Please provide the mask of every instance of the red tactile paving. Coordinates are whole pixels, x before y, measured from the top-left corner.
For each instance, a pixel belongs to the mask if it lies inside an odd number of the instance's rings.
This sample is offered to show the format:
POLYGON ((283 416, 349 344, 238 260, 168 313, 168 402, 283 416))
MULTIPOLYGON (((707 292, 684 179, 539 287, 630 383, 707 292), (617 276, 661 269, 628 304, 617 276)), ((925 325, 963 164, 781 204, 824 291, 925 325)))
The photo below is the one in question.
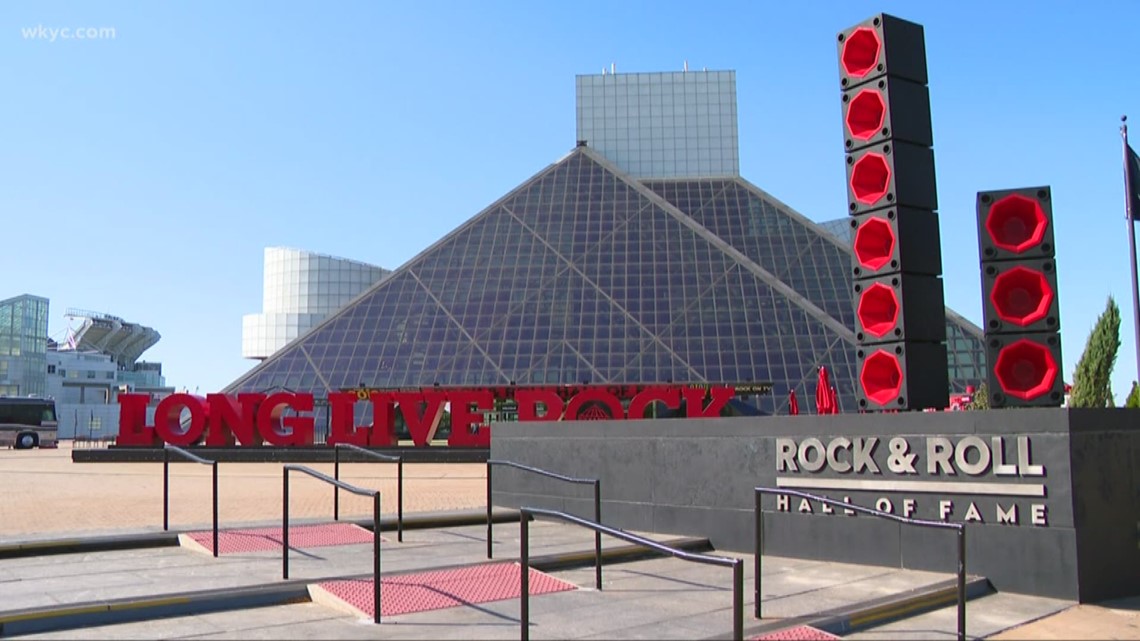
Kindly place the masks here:
MULTIPOLYGON (((373 543, 373 535, 371 531, 354 524, 342 523, 290 527, 289 545, 292 549, 369 543, 373 543)), ((282 545, 282 527, 270 528, 230 530, 220 530, 218 534, 219 554, 227 554, 279 550, 282 545)), ((213 531, 188 532, 187 535, 209 552, 213 552, 213 531)))
MULTIPOLYGON (((521 595, 520 567, 518 563, 500 563, 383 578, 381 584, 381 617, 448 608, 466 604, 475 604, 517 598, 521 595)), ((374 615, 373 580, 342 580, 320 583, 319 587, 370 617, 374 615)), ((529 594, 534 595, 577 589, 577 586, 531 568, 529 572, 529 594)))
POLYGON ((819 629, 806 625, 802 625, 759 636, 751 637, 749 641, 833 641, 840 639, 840 637, 819 629))

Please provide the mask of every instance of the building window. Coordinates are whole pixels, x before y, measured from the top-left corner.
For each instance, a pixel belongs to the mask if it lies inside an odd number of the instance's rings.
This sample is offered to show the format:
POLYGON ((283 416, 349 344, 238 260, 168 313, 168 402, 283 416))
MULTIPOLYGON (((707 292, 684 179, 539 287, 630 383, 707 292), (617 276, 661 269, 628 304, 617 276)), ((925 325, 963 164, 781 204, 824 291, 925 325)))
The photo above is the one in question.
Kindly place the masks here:
POLYGON ((50 374, 54 374, 56 371, 56 365, 50 363, 47 367, 47 373, 50 374))
POLYGON ((94 370, 90 370, 86 372, 86 378, 89 379, 95 379, 96 377, 96 373, 94 370))

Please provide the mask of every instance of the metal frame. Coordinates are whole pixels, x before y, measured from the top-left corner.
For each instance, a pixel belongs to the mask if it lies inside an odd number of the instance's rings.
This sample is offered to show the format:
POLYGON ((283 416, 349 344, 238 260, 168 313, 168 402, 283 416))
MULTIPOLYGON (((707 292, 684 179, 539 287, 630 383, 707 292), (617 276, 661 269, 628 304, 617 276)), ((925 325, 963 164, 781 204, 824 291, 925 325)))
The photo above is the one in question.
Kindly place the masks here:
MULTIPOLYGON (((336 443, 334 447, 334 479, 340 481, 340 452, 343 447, 383 461, 396 462, 398 466, 397 475, 397 535, 399 543, 403 541, 403 455, 388 455, 372 451, 354 444, 344 443, 336 443)), ((339 486, 334 486, 334 520, 339 521, 339 486)))
MULTIPOLYGON (((521 581, 520 603, 521 637, 522 641, 529 641, 529 522, 531 516, 540 516, 558 519, 593 529, 598 537, 603 533, 625 541, 646 547, 682 560, 731 567, 733 571, 733 639, 739 641, 743 639, 743 559, 722 557, 691 553, 617 529, 561 512, 536 508, 522 507, 520 511, 521 515, 520 563, 521 581)), ((597 576, 600 577, 601 569, 600 560, 597 560, 597 576)))
POLYGON ((212 513, 213 555, 216 559, 219 554, 218 545, 218 462, 205 459, 179 447, 164 443, 163 454, 163 531, 169 531, 169 473, 170 453, 175 453, 190 461, 212 466, 212 513))
MULTIPOLYGON (((488 459, 486 463, 486 508, 487 530, 487 559, 493 559, 492 545, 493 541, 492 497, 492 466, 497 465, 507 466, 562 481, 577 484, 589 484, 594 486, 594 520, 599 524, 601 520, 600 479, 576 478, 563 475, 541 469, 504 460, 488 459)), ((602 590, 601 567, 601 533, 595 530, 595 577, 596 589, 602 590)))
POLYGON ((286 464, 283 468, 283 494, 282 561, 283 579, 289 579, 289 471, 298 471, 358 495, 373 497, 374 505, 373 524, 374 622, 378 624, 381 622, 381 542, 380 530, 381 498, 381 491, 363 489, 335 479, 306 466, 291 464, 286 464))
POLYGON ((761 500, 762 494, 785 495, 816 501, 821 503, 905 524, 940 529, 956 530, 957 534, 958 565, 957 574, 957 637, 959 641, 965 641, 966 616, 965 612, 966 588, 965 524, 907 518, 801 491, 786 489, 755 487, 755 548, 754 552, 755 572, 755 618, 761 619, 761 580, 763 533, 763 515, 761 500))

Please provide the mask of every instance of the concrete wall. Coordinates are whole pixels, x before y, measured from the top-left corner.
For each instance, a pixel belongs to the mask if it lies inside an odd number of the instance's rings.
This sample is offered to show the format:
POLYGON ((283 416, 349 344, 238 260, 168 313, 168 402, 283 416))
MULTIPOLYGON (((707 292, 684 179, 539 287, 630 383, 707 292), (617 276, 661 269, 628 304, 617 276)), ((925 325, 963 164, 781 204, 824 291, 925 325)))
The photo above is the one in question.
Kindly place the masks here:
POLYGON ((1071 456, 1075 521, 1077 525, 1080 591, 1083 601, 1092 601, 1137 593, 1136 583, 1140 573, 1140 413, 1126 410, 1071 410, 1071 456))
MULTIPOLYGON (((941 500, 953 504, 949 521, 961 522, 972 502, 979 516, 967 529, 967 568, 988 578, 1001 590, 1087 600, 1140 593, 1140 552, 1137 548, 1140 511, 1135 472, 1140 461, 1140 435, 1126 410, 1027 409, 981 412, 879 414, 650 421, 605 421, 550 424, 520 423, 495 425, 491 458, 505 459, 570 475, 601 478, 603 522, 621 527, 662 533, 707 536, 718 549, 752 551, 754 487, 784 484, 872 482, 876 490, 801 489, 873 508, 879 499, 890 500, 895 514, 902 514, 904 501, 913 501, 913 518, 938 520, 941 500), (815 472, 785 470, 777 475, 777 438, 801 444, 815 437, 825 446, 837 437, 877 439, 869 449, 878 471, 838 471, 827 465, 815 472), (965 469, 928 468, 932 438, 960 445, 966 437, 978 437, 991 451, 991 462, 978 472, 979 449, 966 447, 965 469), (998 506, 1007 515, 1016 506, 1018 524, 998 523, 998 506), (916 483, 979 483, 964 492, 956 486, 906 485, 916 483), (1019 439, 1028 441, 1027 458, 1018 470, 1019 439), (1043 485, 1043 496, 1019 496, 1043 485), (899 458, 893 449, 905 444, 907 451, 899 458)), ((799 499, 792 499, 788 512, 777 512, 777 497, 765 496, 765 553, 944 571, 956 569, 956 546, 952 532, 904 525, 864 515, 822 514, 822 504, 807 502, 812 513, 801 513, 799 499)), ((502 467, 495 472, 496 505, 548 507, 591 517, 590 488, 573 486, 502 467)), ((851 462, 850 450, 836 456, 851 462)))

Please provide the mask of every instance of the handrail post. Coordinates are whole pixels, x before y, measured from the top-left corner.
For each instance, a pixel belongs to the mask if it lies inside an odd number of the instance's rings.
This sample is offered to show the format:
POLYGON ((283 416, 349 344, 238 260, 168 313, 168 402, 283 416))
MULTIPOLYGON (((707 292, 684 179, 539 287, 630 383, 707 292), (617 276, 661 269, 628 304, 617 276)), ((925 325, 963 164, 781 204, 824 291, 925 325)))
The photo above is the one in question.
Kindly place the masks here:
MULTIPOLYGON (((334 444, 334 479, 339 480, 340 460, 340 449, 337 444, 334 444)), ((334 521, 339 521, 339 486, 334 484, 334 521)))
MULTIPOLYGON (((595 569, 596 589, 602 591, 602 564, 601 541, 601 532, 595 529, 595 569)), ((601 523, 600 481, 600 479, 595 479, 593 484, 594 488, 594 514, 596 523, 601 523)))
POLYGON ((737 559, 733 566, 733 638, 737 641, 743 641, 743 560, 737 559))
POLYGON ((216 559, 219 555, 218 512, 218 464, 216 460, 212 462, 212 478, 213 500, 212 513, 213 511, 213 555, 216 559))
POLYGON ((734 639, 743 640, 744 560, 739 558, 717 557, 689 553, 682 550, 580 517, 563 512, 523 506, 519 509, 520 517, 520 607, 521 638, 526 641, 529 637, 529 522, 532 517, 541 516, 552 517, 589 528, 599 532, 685 560, 711 564, 731 568, 733 572, 733 620, 734 639))
POLYGON ((529 529, 528 525, 529 514, 523 509, 520 513, 520 573, 520 603, 521 641, 529 641, 529 529))
POLYGON ((966 580, 965 557, 966 553, 965 538, 965 526, 963 523, 958 529, 957 533, 958 553, 958 601, 957 621, 958 625, 958 641, 965 641, 966 616, 965 609, 965 605, 966 597, 965 592, 966 580))
POLYGON ((398 542, 403 542, 403 457, 401 454, 397 460, 398 468, 397 503, 397 522, 398 542))
POLYGON ((958 556, 957 581, 957 638, 961 641, 966 641, 966 560, 965 523, 949 523, 902 517, 839 501, 830 498, 792 490, 782 490, 771 488, 757 487, 753 490, 756 494, 756 524, 755 583, 756 587, 755 602, 756 617, 760 619, 761 611, 761 576, 762 526, 761 495, 767 493, 799 497, 806 500, 815 500, 827 505, 834 505, 852 513, 859 512, 894 521, 901 525, 906 524, 943 529, 955 529, 958 556))
POLYGON ((381 621, 381 538, 380 534, 381 504, 381 493, 377 490, 374 495, 374 569, 374 622, 378 625, 381 621))
POLYGON ((283 553, 282 565, 283 571, 283 579, 289 579, 288 555, 289 549, 289 518, 288 514, 289 502, 289 469, 287 466, 283 468, 283 524, 282 531, 283 553))
POLYGON ((164 447, 163 450, 163 530, 168 532, 169 526, 169 450, 164 447))
POLYGON ((492 510, 492 464, 489 460, 486 464, 486 508, 487 530, 487 559, 493 559, 492 542, 493 533, 492 510))
POLYGON ((755 500, 755 525, 754 576, 754 618, 762 619, 761 605, 762 601, 761 593, 762 581, 762 555, 763 533, 762 493, 754 490, 755 500))

